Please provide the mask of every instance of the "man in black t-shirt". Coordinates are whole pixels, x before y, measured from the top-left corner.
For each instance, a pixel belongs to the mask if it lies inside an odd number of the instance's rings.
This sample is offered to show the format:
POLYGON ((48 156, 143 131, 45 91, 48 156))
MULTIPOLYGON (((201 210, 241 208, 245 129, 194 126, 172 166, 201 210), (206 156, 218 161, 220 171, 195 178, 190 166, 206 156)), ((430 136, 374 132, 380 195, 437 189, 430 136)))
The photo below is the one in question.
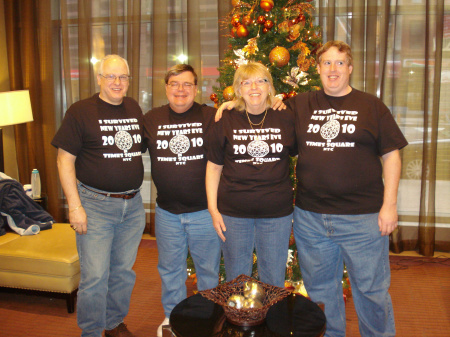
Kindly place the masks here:
POLYGON ((215 109, 193 102, 197 92, 197 76, 192 66, 181 64, 171 68, 165 76, 166 92, 169 104, 149 111, 144 117, 145 133, 145 142, 150 152, 152 177, 157 189, 157 203, 155 215, 157 246, 158 244, 158 269, 162 283, 162 301, 165 317, 157 332, 157 336, 162 337, 162 326, 168 324, 171 311, 179 302, 186 298, 186 288, 187 270, 186 261, 188 248, 195 265, 198 290, 206 290, 218 285, 220 254, 220 245, 219 238, 213 226, 211 217, 207 209, 205 185, 205 176, 207 159, 204 146, 207 132, 213 122, 215 109))
POLYGON ((129 68, 126 60, 117 55, 108 55, 101 61, 97 78, 100 89, 100 93, 81 101, 74 103, 68 110, 60 128, 51 143, 58 148, 57 162, 61 183, 68 203, 70 224, 75 231, 81 271, 77 303, 77 322, 82 331, 81 336, 100 337, 105 329, 105 336, 132 336, 123 321, 128 312, 131 295, 135 282, 135 273, 132 269, 145 224, 145 217, 140 190, 143 179, 142 147, 143 127, 143 115, 138 103, 132 98, 125 97, 129 84, 129 68))
POLYGON ((296 113, 296 134, 299 153, 296 171, 298 181, 294 219, 294 233, 297 245, 300 266, 306 290, 313 301, 324 303, 327 324, 325 336, 345 336, 345 309, 341 282, 345 263, 350 279, 355 306, 358 316, 361 336, 395 336, 395 326, 391 299, 388 291, 390 283, 389 254, 389 235, 397 226, 397 193, 401 168, 399 150, 408 144, 388 109, 378 98, 352 88, 348 83, 353 67, 350 46, 340 41, 328 41, 317 53, 318 69, 324 90, 300 94, 285 103, 296 113))

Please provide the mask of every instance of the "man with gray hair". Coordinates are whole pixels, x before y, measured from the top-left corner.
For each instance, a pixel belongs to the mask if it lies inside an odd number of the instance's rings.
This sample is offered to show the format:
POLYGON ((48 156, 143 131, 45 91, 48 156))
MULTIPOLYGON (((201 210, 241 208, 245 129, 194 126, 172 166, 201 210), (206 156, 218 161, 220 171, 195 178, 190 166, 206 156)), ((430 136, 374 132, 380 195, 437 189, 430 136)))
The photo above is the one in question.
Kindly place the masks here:
POLYGON ((129 68, 126 60, 117 55, 108 55, 101 61, 97 78, 101 93, 75 103, 68 110, 60 128, 51 143, 58 149, 57 162, 61 184, 67 199, 70 224, 75 231, 81 271, 77 305, 77 320, 83 337, 100 337, 105 329, 105 337, 122 336, 129 337, 134 336, 127 328, 123 321, 129 310, 130 298, 135 282, 135 273, 132 269, 145 224, 145 217, 140 190, 143 179, 142 147, 143 129, 143 114, 137 102, 133 99, 125 96, 129 86, 129 68))

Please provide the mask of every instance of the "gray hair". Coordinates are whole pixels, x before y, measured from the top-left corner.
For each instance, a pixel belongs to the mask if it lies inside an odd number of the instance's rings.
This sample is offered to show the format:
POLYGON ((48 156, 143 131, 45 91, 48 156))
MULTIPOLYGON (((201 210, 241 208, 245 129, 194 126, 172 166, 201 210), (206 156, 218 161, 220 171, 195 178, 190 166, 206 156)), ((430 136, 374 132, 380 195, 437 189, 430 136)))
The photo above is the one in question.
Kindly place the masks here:
POLYGON ((128 75, 130 74, 129 66, 127 60, 120 56, 115 54, 111 54, 104 57, 100 62, 100 64, 98 70, 98 74, 101 75, 103 74, 103 69, 105 61, 109 60, 110 59, 118 59, 122 60, 125 64, 127 69, 128 75))

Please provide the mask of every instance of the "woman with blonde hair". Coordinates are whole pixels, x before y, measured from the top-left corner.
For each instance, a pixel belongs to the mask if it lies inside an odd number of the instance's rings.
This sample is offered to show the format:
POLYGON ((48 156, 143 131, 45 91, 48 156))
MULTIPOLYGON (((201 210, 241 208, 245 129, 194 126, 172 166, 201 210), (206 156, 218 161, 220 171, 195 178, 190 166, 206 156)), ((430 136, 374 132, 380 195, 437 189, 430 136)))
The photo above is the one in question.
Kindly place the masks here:
POLYGON ((220 121, 216 123, 209 136, 206 187, 209 211, 212 217, 215 229, 221 239, 227 279, 230 280, 242 274, 251 275, 253 262, 253 252, 256 248, 259 279, 263 282, 282 287, 284 283, 289 241, 292 226, 293 194, 289 171, 289 156, 297 155, 294 116, 291 110, 275 111, 271 108, 275 92, 271 75, 266 67, 259 63, 252 62, 239 67, 235 73, 233 86, 236 98, 235 108, 223 115, 220 121))

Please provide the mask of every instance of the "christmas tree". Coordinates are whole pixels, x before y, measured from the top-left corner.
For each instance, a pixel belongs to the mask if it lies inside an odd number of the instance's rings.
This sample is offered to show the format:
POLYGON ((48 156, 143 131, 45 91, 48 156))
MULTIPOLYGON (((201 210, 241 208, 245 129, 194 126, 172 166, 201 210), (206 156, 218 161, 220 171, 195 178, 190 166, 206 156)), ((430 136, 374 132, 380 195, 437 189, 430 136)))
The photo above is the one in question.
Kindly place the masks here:
MULTIPOLYGON (((222 29, 226 30, 229 37, 229 47, 219 69, 220 75, 217 81, 220 85, 214 88, 214 93, 209 97, 218 105, 226 101, 233 100, 234 96, 232 85, 235 71, 241 65, 251 61, 262 63, 268 68, 272 76, 277 96, 284 100, 303 92, 321 90, 320 78, 317 72, 315 56, 316 52, 322 45, 322 41, 320 27, 313 25, 313 16, 314 8, 311 4, 312 0, 231 0, 233 10, 224 18, 220 22, 222 29)), ((286 271, 286 286, 301 294, 306 295, 298 262, 295 240, 292 233, 289 244, 289 253, 286 271)), ((295 195, 296 182, 295 173, 296 159, 292 158, 290 169, 290 175, 293 182, 293 198, 295 195)), ((343 276, 343 287, 345 291, 345 296, 351 292, 346 271, 343 276)), ((258 278, 257 265, 257 254, 254 252, 252 277, 258 278)), ((220 270, 220 283, 225 282, 225 271, 222 258, 220 270)), ((188 260, 188 272, 196 272, 191 256, 188 260)))
POLYGON ((214 88, 214 92, 210 99, 219 104, 233 99, 234 95, 232 84, 235 71, 240 65, 252 61, 259 62, 267 66, 272 76, 277 96, 284 100, 294 96, 298 93, 320 89, 320 80, 316 70, 315 53, 322 44, 320 28, 313 25, 313 7, 310 0, 231 0, 233 9, 220 23, 222 28, 229 32, 229 47, 219 69, 220 75, 217 81, 221 86, 214 88))

